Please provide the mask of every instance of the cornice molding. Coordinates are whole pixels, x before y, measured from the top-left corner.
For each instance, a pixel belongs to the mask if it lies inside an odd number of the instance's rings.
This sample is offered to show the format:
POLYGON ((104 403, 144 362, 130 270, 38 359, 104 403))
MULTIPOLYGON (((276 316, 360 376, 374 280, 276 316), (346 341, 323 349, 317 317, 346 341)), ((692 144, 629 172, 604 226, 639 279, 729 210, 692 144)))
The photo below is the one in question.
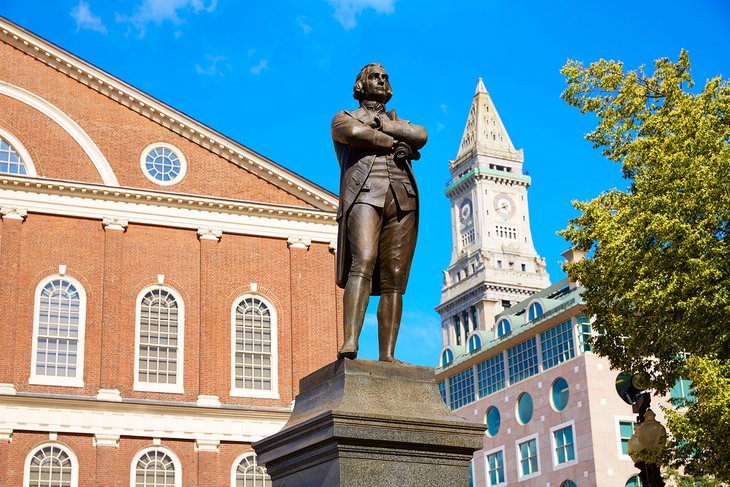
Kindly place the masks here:
POLYGON ((29 212, 51 214, 112 221, 146 224, 195 230, 208 228, 227 233, 265 236, 288 239, 293 234, 313 241, 329 243, 336 238, 337 230, 336 216, 334 212, 301 207, 261 203, 158 191, 126 188, 112 188, 103 185, 56 180, 0 175, 0 206, 7 208, 25 208, 29 212))
POLYGON ((11 432, 17 430, 94 435, 100 445, 115 446, 116 439, 122 436, 131 436, 152 438, 196 440, 210 447, 220 441, 246 443, 259 440, 280 430, 289 418, 291 412, 282 408, 254 409, 224 407, 216 408, 197 407, 193 405, 171 405, 97 401, 96 399, 71 399, 55 397, 17 396, 0 396, 0 414, 3 418, 3 428, 11 432))
POLYGON ((28 210, 26 208, 9 206, 2 206, 0 209, 0 218, 7 220, 18 220, 22 222, 27 218, 27 214, 28 210))
POLYGON ((199 145, 240 167, 279 187, 323 211, 337 211, 338 200, 335 195, 257 153, 176 110, 45 40, 5 19, 0 16, 0 40, 69 77, 199 145))

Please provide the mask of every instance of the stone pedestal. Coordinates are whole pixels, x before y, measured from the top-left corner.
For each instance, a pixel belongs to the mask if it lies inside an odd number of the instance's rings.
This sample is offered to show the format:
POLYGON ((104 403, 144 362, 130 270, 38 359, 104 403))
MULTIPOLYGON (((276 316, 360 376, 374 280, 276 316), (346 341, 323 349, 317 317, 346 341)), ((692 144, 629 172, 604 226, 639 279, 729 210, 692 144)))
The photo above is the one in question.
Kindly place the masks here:
POLYGON ((470 423, 453 415, 443 402, 438 391, 432 368, 361 360, 338 360, 302 379, 291 418, 281 431, 254 444, 259 464, 265 465, 275 487, 417 487, 468 486, 469 464, 474 452, 482 448, 485 425, 470 423))

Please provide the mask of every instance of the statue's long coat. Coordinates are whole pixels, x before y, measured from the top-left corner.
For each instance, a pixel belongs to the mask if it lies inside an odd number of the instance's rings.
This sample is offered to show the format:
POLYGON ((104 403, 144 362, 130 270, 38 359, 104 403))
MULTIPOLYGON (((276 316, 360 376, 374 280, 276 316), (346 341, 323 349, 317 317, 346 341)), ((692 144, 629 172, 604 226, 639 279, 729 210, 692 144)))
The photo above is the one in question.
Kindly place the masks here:
MULTIPOLYGON (((336 153, 341 169, 339 204, 337 216, 338 226, 337 259, 337 272, 336 279, 339 287, 345 288, 352 262, 352 256, 349 248, 347 234, 348 214, 367 180, 376 157, 390 152, 394 143, 394 138, 369 126, 374 114, 363 107, 353 111, 341 111, 336 114, 331 125, 331 130, 336 153)), ((418 223, 418 190, 409 160, 404 166, 416 200, 416 232, 418 223)), ((426 140, 425 130, 420 126, 408 124, 407 127, 411 127, 412 136, 416 141, 417 148, 422 147, 426 140)), ((380 264, 379 259, 376 263, 373 277, 371 295, 380 295, 380 285, 379 270, 380 264)), ((412 260, 402 263, 405 274, 405 282, 407 282, 412 260)), ((401 121, 393 110, 387 113, 390 120, 401 121)))

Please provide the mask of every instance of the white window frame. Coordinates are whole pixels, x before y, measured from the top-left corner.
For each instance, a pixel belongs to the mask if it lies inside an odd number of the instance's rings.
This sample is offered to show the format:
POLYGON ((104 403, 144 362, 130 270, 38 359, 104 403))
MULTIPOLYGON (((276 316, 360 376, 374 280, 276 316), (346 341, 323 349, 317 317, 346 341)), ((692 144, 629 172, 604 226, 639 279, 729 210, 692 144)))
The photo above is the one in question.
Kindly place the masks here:
POLYGON ((26 168, 26 175, 11 174, 5 173, 6 175, 24 177, 26 176, 31 177, 37 177, 37 172, 35 166, 29 153, 22 143, 14 136, 9 132, 1 127, 0 128, 0 137, 4 138, 12 147, 17 152, 26 168))
POLYGON ((249 450, 237 456, 232 465, 230 473, 230 487, 236 487, 236 480, 237 470, 238 466, 243 459, 247 457, 254 457, 254 463, 258 466, 257 456, 254 450, 249 450))
POLYGON ((186 176, 188 166, 186 158, 183 152, 177 147, 171 144, 164 142, 156 142, 145 147, 140 156, 140 168, 145 177, 150 181, 159 186, 171 186, 180 183, 186 176), (169 181, 160 181, 148 173, 146 166, 146 159, 149 152, 158 147, 165 148, 174 152, 180 163, 180 172, 177 177, 169 181))
POLYGON ((229 393, 231 397, 246 397, 279 399, 278 368, 279 353, 278 346, 278 316, 276 308, 270 300, 260 294, 252 292, 248 292, 241 295, 234 299, 231 307, 230 322, 230 345, 231 357, 230 380, 231 388, 229 393), (254 389, 240 388, 236 387, 235 367, 236 345, 235 326, 236 328, 236 309, 241 301, 247 298, 253 298, 262 301, 268 308, 271 317, 270 321, 271 325, 271 375, 272 389, 269 391, 254 389))
POLYGON ((504 444, 498 447, 485 452, 483 456, 485 468, 484 467, 485 477, 485 485, 489 487, 497 487, 504 486, 508 485, 507 478, 508 478, 507 473, 508 473, 507 466, 507 457, 504 444), (490 484, 490 473, 489 456, 502 451, 503 468, 504 476, 504 481, 496 484, 490 484))
POLYGON ((442 349, 440 356, 440 362, 439 367, 443 367, 446 365, 454 364, 455 356, 454 352, 450 344, 442 349), (452 360, 447 363, 443 363, 443 359, 444 353, 447 351, 451 352, 451 359, 452 360))
POLYGON ((79 473, 79 465, 78 460, 73 450, 66 445, 58 442, 47 442, 37 446, 30 451, 26 457, 24 464, 23 487, 29 487, 30 463, 37 452, 47 447, 55 447, 64 451, 69 456, 71 463, 71 487, 78 487, 79 473))
POLYGON ((517 468, 518 480, 520 482, 537 477, 541 474, 540 447, 538 434, 536 433, 531 435, 523 437, 515 441, 516 464, 517 468), (535 439, 536 448, 537 466, 537 470, 531 474, 523 475, 521 467, 520 444, 535 439))
POLYGON ((130 487, 135 487, 136 471, 137 464, 144 454, 151 451, 161 451, 170 457, 173 463, 174 469, 174 487, 182 487, 182 465, 176 454, 170 449, 161 445, 155 445, 141 449, 136 453, 132 460, 130 467, 130 481, 129 483, 130 487))
POLYGON ((577 434, 574 420, 570 420, 550 428, 550 434, 551 454, 553 469, 555 471, 572 466, 578 463, 579 459, 578 457, 577 434), (558 464, 557 461, 557 457, 555 437, 555 432, 566 428, 568 427, 572 427, 574 459, 573 460, 558 464))
POLYGON ((185 311, 184 302, 179 292, 173 288, 169 286, 161 284, 155 284, 144 287, 138 294, 135 301, 135 321, 134 366, 134 380, 133 389, 136 391, 170 393, 182 394, 184 391, 184 354, 185 350, 184 345, 185 311), (163 384, 144 382, 139 382, 139 354, 141 326, 141 308, 142 300, 147 293, 157 289, 161 289, 170 293, 175 299, 178 305, 178 346, 176 378, 176 384, 163 384))
POLYGON ((85 333, 87 298, 85 290, 82 284, 76 279, 67 275, 56 274, 47 277, 40 281, 35 290, 31 358, 31 368, 29 380, 29 384, 38 385, 45 385, 75 387, 84 387, 83 377, 84 371, 84 353, 85 333), (46 285, 54 280, 63 280, 67 281, 75 287, 79 295, 79 316, 77 348, 77 362, 76 367, 77 373, 76 377, 62 377, 39 375, 36 372, 40 311, 40 304, 41 294, 46 285))
POLYGON ((615 438, 616 438, 617 455, 620 460, 632 461, 630 456, 626 454, 623 454, 621 444, 621 439, 620 422, 629 422, 635 425, 636 421, 636 417, 634 416, 625 415, 621 416, 617 415, 613 417, 616 430, 615 438))

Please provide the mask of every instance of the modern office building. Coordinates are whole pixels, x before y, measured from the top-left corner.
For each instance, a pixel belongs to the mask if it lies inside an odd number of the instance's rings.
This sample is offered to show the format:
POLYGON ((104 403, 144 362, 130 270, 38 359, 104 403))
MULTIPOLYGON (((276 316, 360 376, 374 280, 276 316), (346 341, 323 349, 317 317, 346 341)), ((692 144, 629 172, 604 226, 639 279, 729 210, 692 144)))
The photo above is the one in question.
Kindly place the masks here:
POLYGON ((263 486, 269 483, 249 444, 279 430, 289 417, 300 378, 331 361, 337 352, 342 295, 334 283, 337 197, 322 188, 7 20, 0 19, 0 336, 0 486, 263 486))
MULTIPOLYGON (((586 340, 592 333, 589 316, 584 315, 579 285, 566 278, 551 285, 542 259, 537 255, 531 239, 527 195, 530 178, 522 169, 523 153, 514 148, 485 85, 479 80, 457 157, 450 165, 451 181, 445 191, 451 202, 453 243, 451 263, 445 274, 441 303, 436 309, 441 314, 443 346, 437 376, 443 399, 456 414, 470 421, 485 422, 488 426, 483 449, 475 455, 472 466, 472 484, 479 487, 511 485, 565 487, 638 485, 637 472, 626 451, 635 416, 614 390, 617 371, 611 370, 608 361, 593 354, 586 340)), ((563 253, 568 261, 584 256, 578 251, 563 253)))

